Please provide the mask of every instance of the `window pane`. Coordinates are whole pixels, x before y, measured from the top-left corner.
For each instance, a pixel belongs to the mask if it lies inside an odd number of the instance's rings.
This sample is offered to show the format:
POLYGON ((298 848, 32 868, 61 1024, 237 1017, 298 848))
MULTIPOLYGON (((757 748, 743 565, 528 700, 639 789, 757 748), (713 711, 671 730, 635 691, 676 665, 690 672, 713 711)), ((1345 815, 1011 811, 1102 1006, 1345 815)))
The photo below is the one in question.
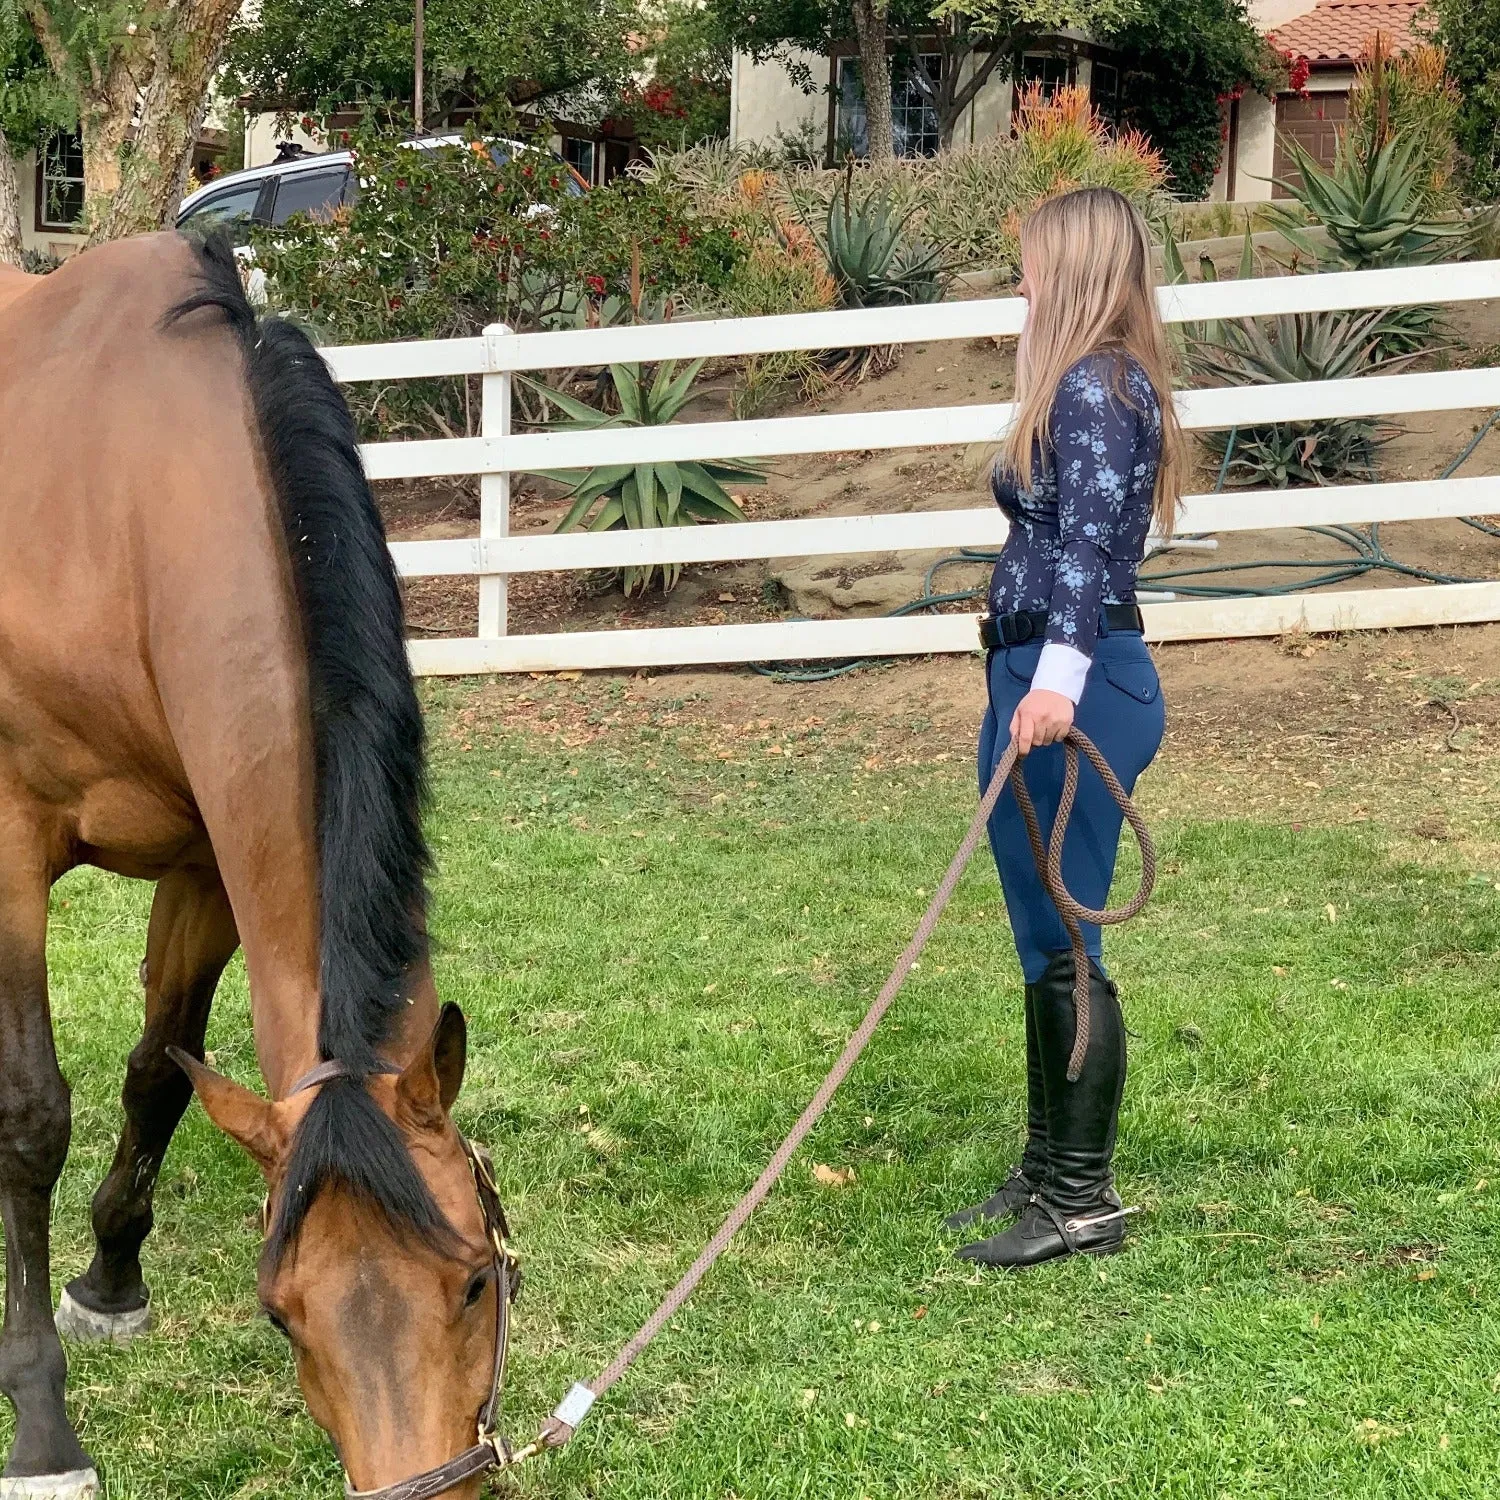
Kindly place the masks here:
MULTIPOLYGON (((907 157, 935 155, 938 148, 939 138, 936 114, 910 72, 892 81, 892 132, 895 155, 907 157)), ((836 160, 851 152, 860 159, 868 155, 868 118, 858 59, 842 58, 839 67, 839 89, 836 119, 836 160)), ((936 83, 940 62, 938 54, 923 54, 917 61, 929 79, 936 83)))
POLYGON ((341 167, 328 171, 291 174, 280 179, 272 213, 272 224, 283 225, 294 215, 303 214, 325 222, 342 203, 348 173, 346 168, 341 167))
POLYGON ((84 207, 83 164, 81 138, 74 133, 56 133, 48 138, 43 152, 42 195, 42 222, 45 227, 66 228, 76 224, 82 216, 84 207))
POLYGON ((858 59, 845 57, 839 61, 839 82, 836 121, 836 161, 851 153, 858 159, 868 156, 868 125, 864 94, 858 59))
POLYGON ((594 182, 595 145, 592 141, 569 137, 564 137, 562 143, 564 160, 576 170, 589 183, 594 182))
MULTIPOLYGON (((902 157, 932 156, 937 153, 939 142, 937 115, 912 73, 908 73, 893 84, 893 138, 895 154, 902 157)), ((917 61, 927 79, 935 85, 939 78, 940 58, 937 54, 924 54, 917 61)))
POLYGON ((1069 67, 1067 59, 1047 54, 1032 54, 1023 55, 1019 81, 1023 84, 1039 83, 1044 97, 1049 97, 1068 83, 1069 67))

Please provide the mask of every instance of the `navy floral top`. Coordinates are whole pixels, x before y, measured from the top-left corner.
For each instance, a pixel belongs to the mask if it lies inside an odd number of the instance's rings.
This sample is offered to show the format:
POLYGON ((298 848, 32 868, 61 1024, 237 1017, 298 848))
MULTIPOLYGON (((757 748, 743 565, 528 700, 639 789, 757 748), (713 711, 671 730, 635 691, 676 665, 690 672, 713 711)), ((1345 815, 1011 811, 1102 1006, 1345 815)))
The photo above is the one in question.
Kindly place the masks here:
POLYGON ((1069 647, 1092 659, 1102 605, 1132 601, 1149 526, 1162 437, 1160 404, 1149 378, 1136 360, 1113 351, 1096 351, 1072 365, 1059 381, 1052 408, 1048 451, 1035 453, 1032 489, 1019 492, 1012 477, 997 470, 993 486, 996 500, 1011 522, 1011 531, 993 572, 988 606, 995 615, 1021 610, 1049 612, 1046 643, 1069 647), (1116 394, 1118 361, 1123 358, 1126 402, 1116 394))

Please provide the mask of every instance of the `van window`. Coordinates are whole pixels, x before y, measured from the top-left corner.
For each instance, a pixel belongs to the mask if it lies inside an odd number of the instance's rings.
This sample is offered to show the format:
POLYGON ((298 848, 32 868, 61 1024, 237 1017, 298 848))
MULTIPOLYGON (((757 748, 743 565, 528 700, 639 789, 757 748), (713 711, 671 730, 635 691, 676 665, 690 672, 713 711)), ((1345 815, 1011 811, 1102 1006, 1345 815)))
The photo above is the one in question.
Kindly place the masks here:
POLYGON ((271 220, 273 225, 282 226, 294 215, 303 214, 320 221, 327 221, 344 201, 349 175, 348 168, 342 165, 332 169, 289 174, 279 179, 271 220))
POLYGON ((264 181, 258 177, 231 185, 200 202, 178 223, 180 227, 204 233, 220 228, 226 229, 235 245, 242 246, 249 243, 249 228, 264 181))

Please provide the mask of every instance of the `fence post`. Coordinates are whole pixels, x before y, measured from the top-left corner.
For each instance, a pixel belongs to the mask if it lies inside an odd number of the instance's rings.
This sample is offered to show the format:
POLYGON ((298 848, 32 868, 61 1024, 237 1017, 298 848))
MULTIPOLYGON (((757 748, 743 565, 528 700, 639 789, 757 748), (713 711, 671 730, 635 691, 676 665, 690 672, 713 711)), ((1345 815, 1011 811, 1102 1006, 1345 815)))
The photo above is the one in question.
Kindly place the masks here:
MULTIPOLYGON (((508 369, 501 369, 497 340, 513 331, 505 324, 486 327, 486 373, 482 376, 481 435, 484 439, 502 438, 510 433, 512 417, 512 375, 508 369)), ((509 471, 482 474, 480 478, 480 554, 487 558, 486 542, 509 536, 511 476, 509 471)), ((508 576, 500 573, 482 573, 479 580, 478 638, 491 639, 506 636, 508 627, 508 576)))

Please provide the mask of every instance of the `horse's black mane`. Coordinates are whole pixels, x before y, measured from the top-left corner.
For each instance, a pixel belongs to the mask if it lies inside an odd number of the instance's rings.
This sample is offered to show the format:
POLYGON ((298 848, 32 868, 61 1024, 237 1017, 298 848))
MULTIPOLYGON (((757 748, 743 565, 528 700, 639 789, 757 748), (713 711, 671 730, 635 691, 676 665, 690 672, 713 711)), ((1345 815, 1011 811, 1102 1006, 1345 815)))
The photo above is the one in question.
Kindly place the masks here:
POLYGON ((322 1086, 293 1143, 267 1248, 275 1259, 292 1243, 317 1192, 333 1181, 368 1199, 394 1224, 438 1244, 451 1233, 394 1125, 372 1100, 365 1083, 405 1004, 407 975, 426 950, 426 875, 430 857, 422 830, 425 732, 405 652, 402 602, 382 523, 362 468, 354 422, 325 363, 304 333, 279 317, 259 319, 246 298, 233 249, 222 236, 198 245, 199 286, 167 315, 169 324, 202 309, 218 309, 238 335, 267 464, 280 502, 304 629, 315 748, 320 918, 320 1054, 345 1063, 350 1075, 322 1086))

